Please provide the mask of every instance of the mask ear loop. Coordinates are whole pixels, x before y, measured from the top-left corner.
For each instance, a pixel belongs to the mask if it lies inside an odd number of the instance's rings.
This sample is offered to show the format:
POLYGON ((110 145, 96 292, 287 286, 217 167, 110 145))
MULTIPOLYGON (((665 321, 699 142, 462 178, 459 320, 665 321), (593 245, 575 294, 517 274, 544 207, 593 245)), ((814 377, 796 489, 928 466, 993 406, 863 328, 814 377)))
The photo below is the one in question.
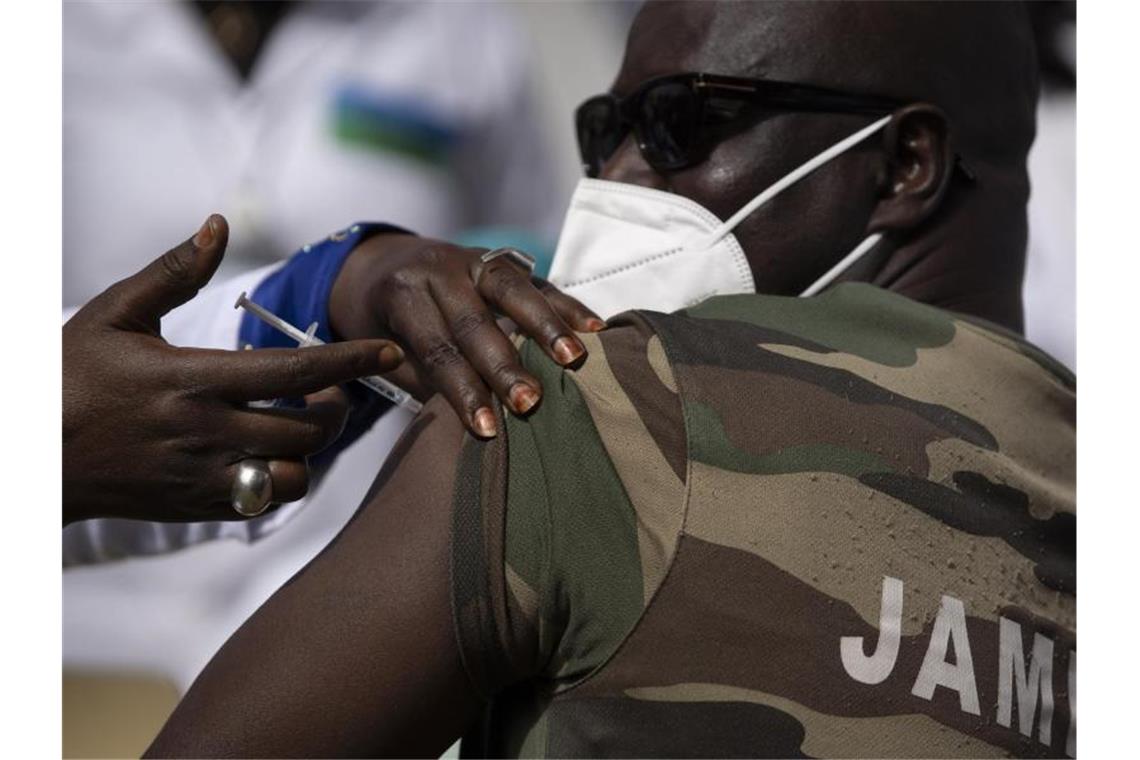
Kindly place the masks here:
MULTIPOLYGON (((712 246, 729 233, 746 217, 786 188, 834 158, 843 153, 884 127, 893 118, 888 115, 863 128, 825 150, 790 172, 765 190, 740 209, 710 234, 707 246, 712 246)), ((861 255, 878 241, 878 237, 868 246, 866 241, 856 249, 861 255)), ((836 271, 834 267, 825 277, 833 274, 837 276, 843 270, 836 271)), ((848 261, 855 252, 851 253, 840 264, 848 261)), ((842 267, 850 266, 853 260, 842 267)))
POLYGON ((839 276, 879 242, 883 237, 882 233, 875 232, 864 239, 858 246, 800 294, 800 298, 814 296, 828 286, 839 276))

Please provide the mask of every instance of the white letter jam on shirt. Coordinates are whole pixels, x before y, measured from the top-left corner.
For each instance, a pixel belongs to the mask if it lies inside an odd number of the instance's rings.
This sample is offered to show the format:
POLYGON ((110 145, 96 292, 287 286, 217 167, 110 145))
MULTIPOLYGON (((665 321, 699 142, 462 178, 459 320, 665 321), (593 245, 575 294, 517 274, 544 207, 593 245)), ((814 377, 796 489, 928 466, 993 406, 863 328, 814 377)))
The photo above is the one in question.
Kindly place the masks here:
POLYGON ((1038 741, 1046 745, 1051 744, 1051 724, 1053 712, 1053 687, 1052 678, 1053 656, 1053 642, 1039 633, 1034 633, 1034 641, 1027 677, 1021 626, 1017 623, 1002 617, 999 621, 1000 630, 999 649, 999 678, 997 722, 1004 727, 1011 727, 1014 683, 1016 685, 1018 716, 1020 733, 1027 737, 1032 734, 1033 718, 1037 710, 1039 694, 1041 701, 1038 741))
POLYGON ((936 687, 943 686, 958 692, 961 710, 976 715, 981 715, 963 602, 949 595, 943 595, 924 660, 911 693, 921 698, 931 700, 936 687), (952 640, 956 663, 950 664, 946 658, 952 640))
POLYGON ((872 656, 865 656, 864 638, 860 636, 846 636, 841 638, 840 645, 842 663, 847 673, 856 681, 872 685, 881 683, 889 677, 895 664, 900 647, 903 600, 903 581, 884 575, 883 583, 878 643, 872 656))

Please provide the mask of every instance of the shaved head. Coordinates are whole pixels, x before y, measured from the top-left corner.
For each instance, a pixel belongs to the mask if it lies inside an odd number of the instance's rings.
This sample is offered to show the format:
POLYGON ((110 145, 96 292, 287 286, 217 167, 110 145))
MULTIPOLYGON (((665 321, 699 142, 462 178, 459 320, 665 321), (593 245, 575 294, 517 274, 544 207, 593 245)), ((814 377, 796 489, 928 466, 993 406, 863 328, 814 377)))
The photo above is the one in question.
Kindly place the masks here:
MULTIPOLYGON (((1035 130, 1038 67, 1026 8, 1015 2, 818 2, 648 2, 632 25, 623 64, 612 89, 622 96, 654 76, 684 72, 703 72, 813 84, 849 92, 891 96, 918 106, 897 113, 881 138, 874 137, 816 172, 749 217, 737 230, 761 292, 796 294, 873 230, 883 232, 886 242, 851 274, 930 303, 967 312, 1021 328, 1020 290, 1026 235, 1025 206, 1029 192, 1025 161, 1035 130), (939 155, 960 156, 977 180, 972 182, 939 155)), ((786 172, 871 121, 856 115, 779 112, 759 115, 747 128, 720 141, 702 164, 663 175, 638 159, 636 147, 624 144, 603 169, 602 177, 673 191, 692 198, 724 219, 786 172)))

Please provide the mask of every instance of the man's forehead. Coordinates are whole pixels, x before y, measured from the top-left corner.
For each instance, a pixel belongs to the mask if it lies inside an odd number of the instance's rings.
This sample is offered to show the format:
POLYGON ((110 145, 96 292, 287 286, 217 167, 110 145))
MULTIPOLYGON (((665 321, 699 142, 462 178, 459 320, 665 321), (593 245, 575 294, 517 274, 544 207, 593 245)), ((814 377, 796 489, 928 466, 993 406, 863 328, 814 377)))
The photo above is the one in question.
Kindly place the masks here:
POLYGON ((691 71, 802 82, 844 89, 900 95, 912 89, 904 70, 912 68, 928 48, 949 34, 966 40, 978 28, 971 15, 958 7, 974 4, 932 3, 843 2, 831 0, 681 2, 650 0, 640 11, 631 28, 625 58, 613 91, 622 95, 653 76, 691 71), (899 60, 909 61, 909 66, 897 66, 899 60))
POLYGON ((791 6, 776 2, 648 2, 638 15, 631 29, 625 59, 613 90, 621 94, 627 93, 646 80, 657 76, 685 71, 696 71, 729 75, 793 79, 804 76, 813 63, 811 50, 796 41, 806 27, 817 27, 812 33, 817 39, 825 35, 826 18, 813 3, 796 3, 791 6))

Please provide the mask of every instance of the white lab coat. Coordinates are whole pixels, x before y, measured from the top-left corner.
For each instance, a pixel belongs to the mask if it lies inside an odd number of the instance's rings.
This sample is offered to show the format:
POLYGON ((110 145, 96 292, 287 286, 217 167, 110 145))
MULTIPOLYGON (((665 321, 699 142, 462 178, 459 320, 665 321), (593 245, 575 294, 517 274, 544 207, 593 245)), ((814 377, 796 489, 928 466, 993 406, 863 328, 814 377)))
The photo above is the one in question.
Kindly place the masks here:
POLYGON ((570 188, 556 192, 531 112, 527 52, 509 14, 495 5, 416 3, 312 3, 287 14, 271 34, 246 83, 223 57, 193 7, 166 2, 73 2, 64 5, 64 306, 77 306, 192 233, 211 211, 225 213, 231 224, 231 246, 223 276, 278 261, 301 245, 358 220, 391 221, 425 235, 448 236, 477 225, 517 225, 554 238, 570 188), (403 110, 455 132, 457 145, 440 165, 337 137, 337 98, 348 89, 361 90, 398 117, 403 110))
MULTIPOLYGON (((570 188, 555 191, 530 111, 525 48, 507 13, 497 6, 423 3, 321 3, 302 6, 279 22, 247 82, 243 84, 205 33, 194 9, 173 3, 75 2, 64 6, 64 305, 75 307, 192 233, 209 212, 219 211, 231 221, 230 247, 215 284, 163 321, 164 336, 175 345, 236 348, 239 313, 232 308, 237 292, 252 291, 270 268, 302 244, 358 220, 392 221, 426 235, 446 236, 479 225, 517 225, 553 239, 570 188), (402 104, 457 135, 445 161, 432 163, 336 137, 336 97, 348 86, 398 111, 402 104)), ((163 673, 185 688, 226 637, 273 591, 332 538, 354 510, 410 416, 397 409, 340 456, 317 490, 301 503, 251 522, 186 525, 91 521, 67 528, 64 538, 65 562, 96 562, 124 555, 137 556, 194 545, 186 551, 68 570, 64 575, 64 661, 68 666, 140 668, 163 673), (225 536, 243 541, 205 541, 225 536)))

